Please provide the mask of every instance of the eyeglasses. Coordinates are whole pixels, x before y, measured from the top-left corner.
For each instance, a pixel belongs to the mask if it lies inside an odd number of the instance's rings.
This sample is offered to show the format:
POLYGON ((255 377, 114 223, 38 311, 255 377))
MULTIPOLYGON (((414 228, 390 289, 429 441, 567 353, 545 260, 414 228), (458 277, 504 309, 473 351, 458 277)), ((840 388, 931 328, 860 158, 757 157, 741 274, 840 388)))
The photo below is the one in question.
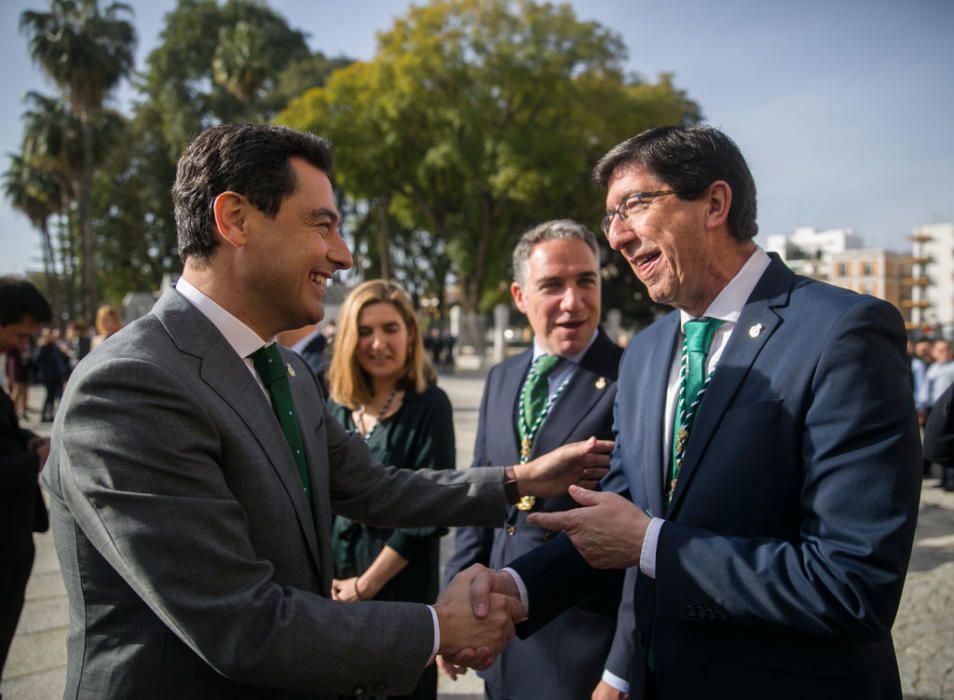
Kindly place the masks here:
POLYGON ((638 208, 648 205, 650 201, 658 197, 676 193, 674 190, 658 190, 660 191, 642 192, 636 192, 629 195, 613 210, 606 213, 601 222, 600 228, 604 235, 609 235, 609 231, 614 217, 618 215, 620 219, 624 221, 628 219, 630 213, 638 208))

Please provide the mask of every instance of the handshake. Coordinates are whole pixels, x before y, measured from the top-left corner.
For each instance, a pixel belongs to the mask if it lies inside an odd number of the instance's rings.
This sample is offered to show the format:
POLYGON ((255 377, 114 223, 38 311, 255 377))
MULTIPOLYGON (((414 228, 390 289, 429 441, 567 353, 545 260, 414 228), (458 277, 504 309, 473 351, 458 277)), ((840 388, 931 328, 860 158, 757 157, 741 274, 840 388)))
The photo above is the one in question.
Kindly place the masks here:
POLYGON ((488 668, 514 635, 514 625, 527 618, 527 612, 520 600, 516 584, 510 574, 492 571, 478 563, 456 575, 434 605, 440 629, 440 641, 438 662, 444 671, 453 677, 469 668, 480 670, 488 668))

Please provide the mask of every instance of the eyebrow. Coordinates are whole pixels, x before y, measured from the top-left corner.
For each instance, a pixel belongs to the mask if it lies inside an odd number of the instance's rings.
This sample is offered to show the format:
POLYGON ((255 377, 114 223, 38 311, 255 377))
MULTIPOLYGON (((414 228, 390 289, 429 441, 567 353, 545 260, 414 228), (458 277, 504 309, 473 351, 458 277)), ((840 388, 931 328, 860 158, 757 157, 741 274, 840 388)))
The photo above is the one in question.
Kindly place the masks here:
MULTIPOLYGON (((562 282, 565 277, 555 275, 541 278, 536 281, 537 286, 553 282, 562 282)), ((591 278, 598 278, 599 276, 596 271, 588 270, 579 273, 573 277, 574 279, 591 278)))
POLYGON ((333 224, 334 223, 338 222, 340 218, 339 214, 335 211, 327 208, 318 208, 312 210, 305 215, 305 220, 309 222, 315 222, 323 218, 327 217, 331 219, 333 224))

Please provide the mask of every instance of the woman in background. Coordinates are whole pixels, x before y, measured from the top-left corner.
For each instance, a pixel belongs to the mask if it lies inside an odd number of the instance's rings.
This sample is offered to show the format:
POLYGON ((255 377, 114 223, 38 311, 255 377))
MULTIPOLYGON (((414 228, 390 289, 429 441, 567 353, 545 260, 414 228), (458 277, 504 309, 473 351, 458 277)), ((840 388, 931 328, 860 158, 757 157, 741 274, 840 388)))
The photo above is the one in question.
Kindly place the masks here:
MULTIPOLYGON (((418 468, 455 468, 455 447, 451 405, 446 394, 435 385, 436 374, 426 358, 418 325, 409 297, 400 287, 384 280, 370 280, 356 287, 342 305, 329 374, 330 392, 329 410, 344 426, 362 435, 374 457, 385 464, 418 468)), ((432 603, 439 592, 439 538, 448 532, 446 528, 386 529, 367 527, 337 515, 331 538, 335 562, 334 599, 341 601, 383 600, 432 603)), ((428 667, 411 697, 422 700, 436 698, 436 665, 428 667)))
POLYGON ((96 335, 92 338, 91 349, 95 349, 107 338, 123 327, 121 316, 118 310, 109 304, 104 304, 98 308, 95 320, 96 335))

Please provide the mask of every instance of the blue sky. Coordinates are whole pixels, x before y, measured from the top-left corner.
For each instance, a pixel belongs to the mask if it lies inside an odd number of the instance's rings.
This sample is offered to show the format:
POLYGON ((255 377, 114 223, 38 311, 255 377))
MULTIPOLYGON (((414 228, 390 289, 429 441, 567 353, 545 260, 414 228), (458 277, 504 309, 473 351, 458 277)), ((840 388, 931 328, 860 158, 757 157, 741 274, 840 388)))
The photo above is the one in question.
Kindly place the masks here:
MULTIPOLYGON (((649 79, 664 71, 674 73, 676 84, 700 104, 707 120, 732 135, 745 153, 758 184, 760 234, 789 232, 797 226, 824 228, 851 226, 871 245, 907 251, 907 235, 918 225, 954 220, 954 2, 947 0, 681 0, 576 0, 573 4, 579 17, 598 21, 619 31, 629 49, 629 69, 649 79)), ((412 4, 406 0, 272 0, 271 4, 295 26, 309 34, 311 47, 329 53, 370 59, 375 49, 375 35, 412 4)), ((0 5, 0 63, 4 71, 4 89, 0 95, 0 149, 3 170, 8 166, 5 154, 17 149, 21 134, 22 95, 30 90, 54 90, 31 64, 17 24, 22 9, 46 7, 37 0, 5 0, 0 5)), ((23 217, 0 200, 0 275, 40 267, 38 237, 23 217)), ((137 68, 156 43, 164 15, 175 6, 174 0, 132 0, 139 42, 137 68)), ((117 105, 126 105, 133 93, 126 86, 117 94, 117 105)))

